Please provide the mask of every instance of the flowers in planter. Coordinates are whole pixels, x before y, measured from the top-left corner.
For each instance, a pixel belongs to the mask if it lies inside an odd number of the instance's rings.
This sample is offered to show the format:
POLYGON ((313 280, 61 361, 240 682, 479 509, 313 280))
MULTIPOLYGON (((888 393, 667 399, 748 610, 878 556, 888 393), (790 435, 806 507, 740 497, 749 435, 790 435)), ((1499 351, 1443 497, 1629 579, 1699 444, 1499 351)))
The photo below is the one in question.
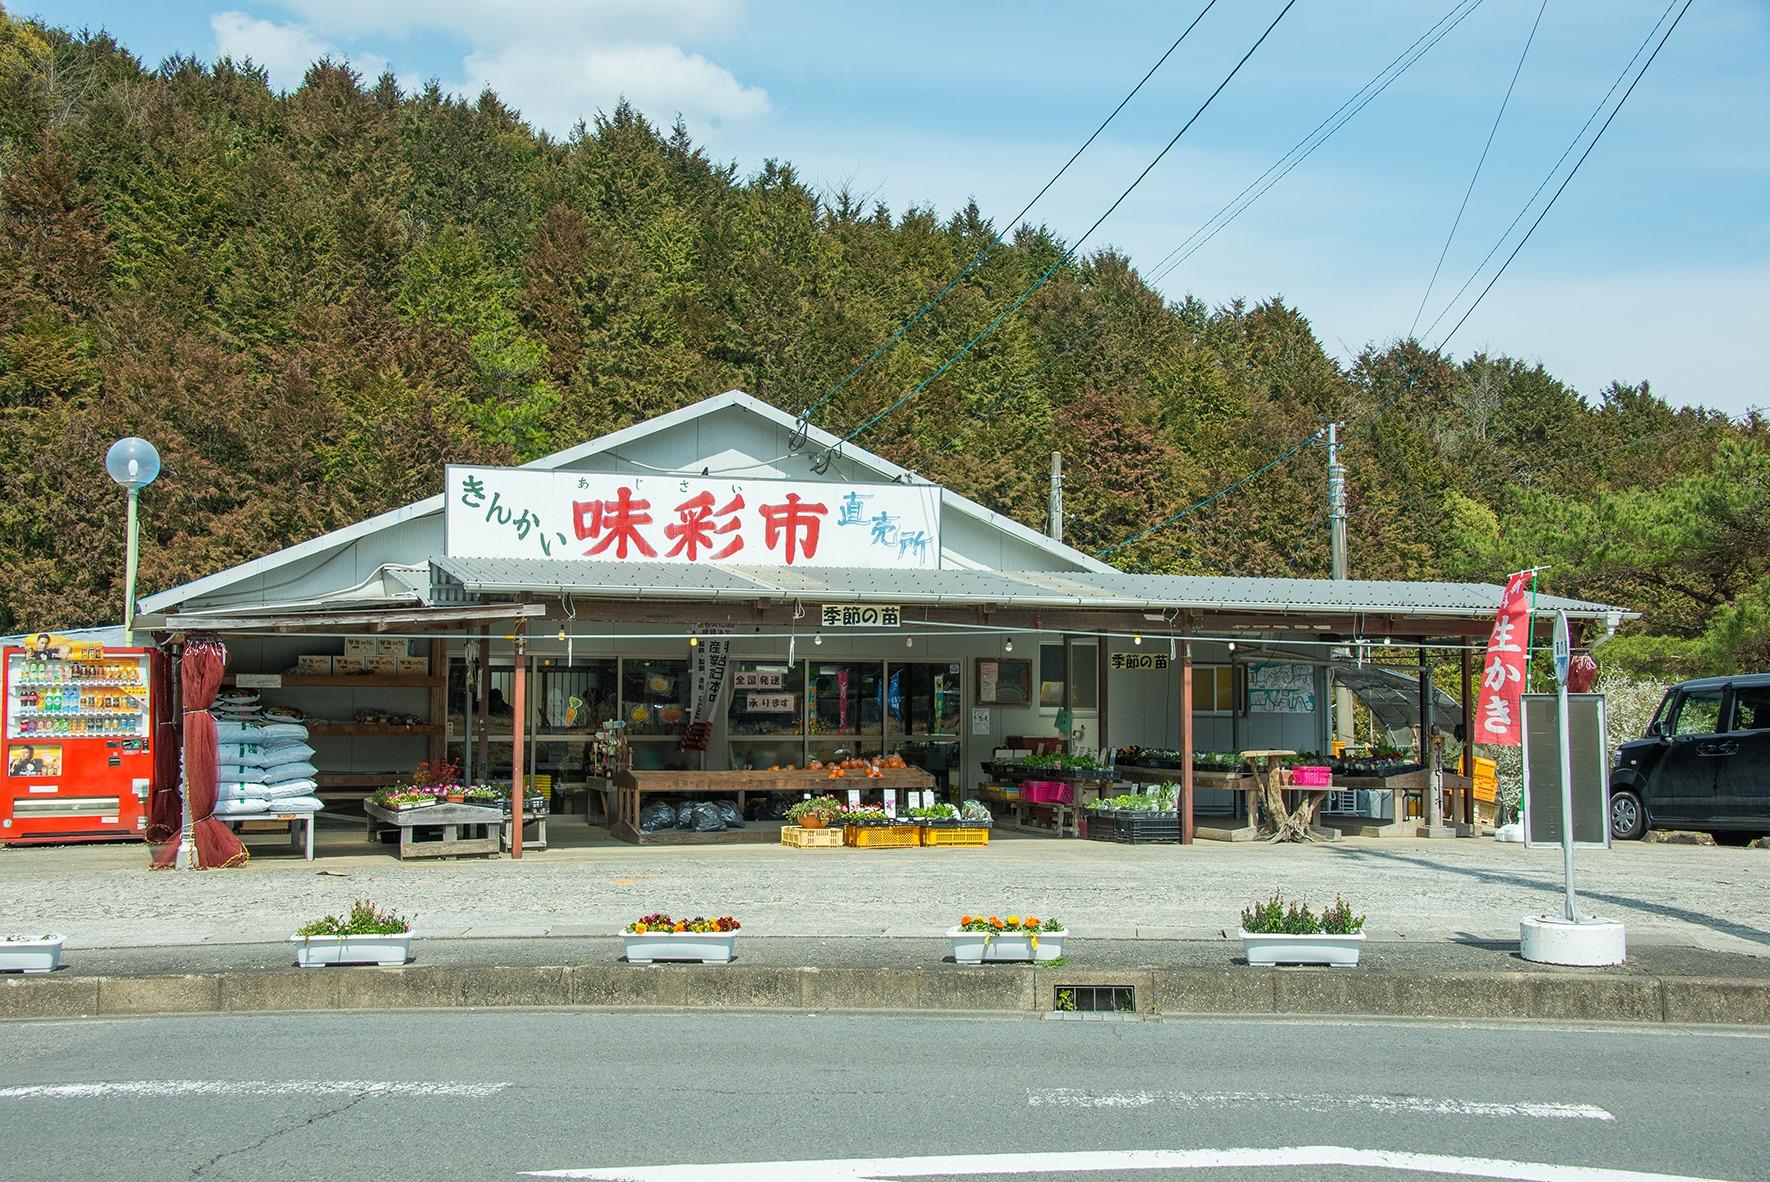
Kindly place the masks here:
POLYGON ((374 935, 397 935, 411 931, 408 918, 379 908, 370 900, 354 900, 347 914, 342 918, 331 915, 310 922, 297 929, 295 934, 300 937, 374 935))
POLYGON ((785 810, 784 816, 787 821, 797 823, 807 817, 817 818, 826 824, 833 818, 842 814, 845 806, 835 797, 827 794, 795 802, 785 810))
POLYGON ((1349 905, 1337 893, 1333 904, 1316 913, 1305 902, 1287 901, 1276 890, 1270 899, 1252 904, 1241 913, 1241 930, 1250 934, 1318 935, 1350 935, 1362 931, 1366 916, 1353 914, 1349 905))
POLYGON ((690 919, 674 919, 665 913, 655 913, 628 924, 625 930, 628 934, 669 933, 725 933, 739 931, 742 925, 730 915, 715 918, 697 917, 690 919))
POLYGON ((887 824, 896 821, 894 815, 881 807, 863 806, 855 806, 842 809, 841 818, 847 824, 887 824))
POLYGON ((62 938, 53 934, 47 934, 36 936, 12 933, 14 934, 0 934, 0 943, 38 943, 57 940, 62 938))
POLYGON ((1030 949, 1037 952, 1040 932, 1062 933, 1066 930, 1060 920, 1050 918, 1042 919, 1031 915, 1023 916, 1011 914, 1004 919, 994 916, 963 915, 960 919, 959 930, 969 932, 980 932, 985 934, 985 948, 994 937, 1006 935, 1023 935, 1027 937, 1030 949))

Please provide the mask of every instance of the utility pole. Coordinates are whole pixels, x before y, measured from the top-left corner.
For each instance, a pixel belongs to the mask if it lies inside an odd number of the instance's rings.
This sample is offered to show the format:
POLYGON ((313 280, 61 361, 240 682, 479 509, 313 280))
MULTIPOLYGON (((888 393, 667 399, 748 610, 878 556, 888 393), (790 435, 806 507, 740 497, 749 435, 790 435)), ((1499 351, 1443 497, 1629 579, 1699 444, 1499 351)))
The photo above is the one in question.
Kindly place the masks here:
POLYGON ((1063 537, 1063 480, 1062 457, 1060 452, 1052 452, 1051 459, 1050 488, 1048 507, 1048 520, 1047 533, 1051 539, 1061 542, 1063 537))
MULTIPOLYGON (((1328 455, 1328 512, 1330 524, 1330 548, 1331 578, 1337 582, 1348 579, 1345 470, 1339 459, 1338 420, 1326 423, 1328 455)), ((1333 686, 1330 698, 1333 704, 1333 737, 1349 743, 1355 739, 1353 695, 1345 686, 1333 686)), ((1328 672, 1332 683, 1332 669, 1328 672)))

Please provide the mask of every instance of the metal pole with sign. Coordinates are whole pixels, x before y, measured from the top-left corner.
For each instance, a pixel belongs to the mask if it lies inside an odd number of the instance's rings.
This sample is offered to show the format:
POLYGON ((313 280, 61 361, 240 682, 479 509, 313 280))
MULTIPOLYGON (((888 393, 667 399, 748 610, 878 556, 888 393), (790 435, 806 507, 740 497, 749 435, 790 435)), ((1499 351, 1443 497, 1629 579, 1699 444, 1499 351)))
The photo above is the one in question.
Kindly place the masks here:
POLYGON ((1560 788, 1565 905, 1564 914, 1567 921, 1577 923, 1580 919, 1574 884, 1574 831, 1572 789, 1572 759, 1567 681, 1571 657, 1571 649, 1568 620, 1564 611, 1557 613, 1552 645, 1553 664, 1557 681, 1560 788))
MULTIPOLYGON (((1618 921, 1582 916, 1576 899, 1574 873, 1575 830, 1573 732, 1567 682, 1571 661, 1571 639, 1566 612, 1557 613, 1551 648, 1558 688, 1554 699, 1558 715, 1554 729, 1560 793, 1560 835, 1564 872, 1563 914, 1528 917, 1521 922, 1521 954, 1524 959, 1544 963, 1589 966, 1619 964, 1627 958, 1623 925, 1618 921)), ((1596 703, 1597 731, 1602 735, 1602 702, 1596 703)), ((1530 764, 1530 727, 1526 727, 1526 761, 1530 764)), ((1608 818, 1601 802, 1599 812, 1600 824, 1608 818)), ((1582 773, 1582 783, 1590 780, 1589 769, 1582 773)), ((1601 778, 1597 786, 1601 797, 1604 789, 1601 778)), ((1527 840, 1532 827, 1527 815, 1527 840)), ((1582 736, 1593 728, 1582 726, 1582 736)))

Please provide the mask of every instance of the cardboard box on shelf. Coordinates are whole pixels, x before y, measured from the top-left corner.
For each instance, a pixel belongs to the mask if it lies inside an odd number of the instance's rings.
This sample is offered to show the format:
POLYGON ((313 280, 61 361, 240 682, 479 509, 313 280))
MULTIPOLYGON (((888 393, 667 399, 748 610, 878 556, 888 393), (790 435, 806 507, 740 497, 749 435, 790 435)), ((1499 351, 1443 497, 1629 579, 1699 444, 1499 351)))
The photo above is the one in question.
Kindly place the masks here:
POLYGON ((378 655, 378 642, 376 638, 368 637, 346 637, 343 642, 343 655, 351 658, 368 659, 378 655))
POLYGON ((295 673, 302 675, 323 675, 331 673, 333 658, 326 655, 300 655, 296 659, 295 673))
POLYGON ((427 676, 429 672, 429 661, 427 657, 421 656, 406 656, 398 658, 398 673, 403 676, 427 676))
POLYGON ((362 674, 365 670, 365 662, 363 658, 351 656, 336 656, 330 658, 331 672, 335 675, 355 675, 362 674))
POLYGON ((391 657, 402 658, 409 655, 409 641, 405 639, 393 639, 379 638, 375 641, 376 649, 374 655, 378 657, 391 657))
POLYGON ((374 676, 398 676, 401 672, 398 658, 377 656, 363 661, 364 668, 367 673, 374 676))

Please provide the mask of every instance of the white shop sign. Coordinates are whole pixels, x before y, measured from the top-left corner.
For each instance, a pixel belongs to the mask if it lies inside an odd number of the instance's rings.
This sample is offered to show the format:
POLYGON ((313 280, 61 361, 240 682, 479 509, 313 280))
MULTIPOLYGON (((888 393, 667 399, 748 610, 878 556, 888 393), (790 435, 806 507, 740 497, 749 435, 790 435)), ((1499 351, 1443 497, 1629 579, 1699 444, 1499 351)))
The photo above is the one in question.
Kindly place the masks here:
POLYGON ((786 675, 784 670, 741 670, 732 674, 734 688, 742 690, 776 690, 784 688, 786 675))
POLYGON ((751 693, 746 695, 744 710, 750 713, 795 713, 795 695, 787 693, 765 694, 751 693))
POLYGON ((936 486, 624 475, 449 465, 445 471, 445 553, 450 556, 782 566, 938 569, 940 564, 940 491, 936 486))
POLYGON ((821 608, 820 617, 821 626, 828 628, 857 627, 879 627, 896 628, 901 626, 901 608, 897 605, 824 604, 821 608))

